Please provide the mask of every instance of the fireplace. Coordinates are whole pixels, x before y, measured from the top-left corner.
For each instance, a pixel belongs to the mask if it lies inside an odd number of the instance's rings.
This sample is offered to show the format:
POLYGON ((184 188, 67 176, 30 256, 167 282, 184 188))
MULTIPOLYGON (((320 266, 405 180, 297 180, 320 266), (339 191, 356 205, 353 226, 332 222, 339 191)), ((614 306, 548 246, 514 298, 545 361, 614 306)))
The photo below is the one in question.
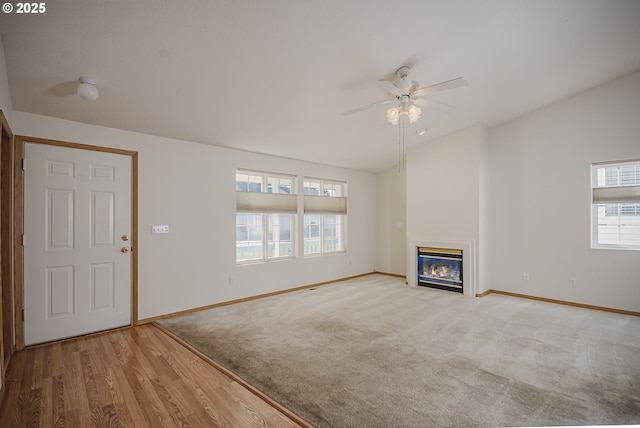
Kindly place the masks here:
POLYGON ((422 247, 417 247, 417 285, 455 292, 463 293, 463 250, 459 249, 422 247))

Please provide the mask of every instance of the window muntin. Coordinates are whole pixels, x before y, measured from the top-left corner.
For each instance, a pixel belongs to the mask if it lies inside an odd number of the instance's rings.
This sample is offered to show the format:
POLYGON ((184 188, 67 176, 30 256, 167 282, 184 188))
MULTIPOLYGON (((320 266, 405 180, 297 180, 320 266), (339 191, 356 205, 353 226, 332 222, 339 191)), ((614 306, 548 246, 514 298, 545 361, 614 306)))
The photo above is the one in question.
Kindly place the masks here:
POLYGON ((319 196, 321 195, 321 182, 319 181, 309 181, 305 179, 303 183, 304 191, 304 195, 308 195, 319 196))
POLYGON ((597 164, 592 165, 593 178, 592 239, 592 247, 599 248, 640 249, 640 196, 638 196, 640 189, 640 160, 597 164))
POLYGON ((236 263, 243 263, 292 258, 296 256, 295 243, 298 198, 304 198, 303 235, 303 255, 318 255, 346 251, 345 238, 347 203, 347 183, 341 181, 310 178, 303 178, 303 196, 296 196, 296 177, 290 175, 258 171, 236 170, 236 263))
POLYGON ((264 176, 260 174, 254 174, 247 172, 244 173, 238 172, 236 174, 236 191, 255 192, 262 192, 262 185, 264 178, 264 176))
POLYGON ((335 252, 341 252, 345 251, 344 233, 346 216, 340 215, 324 215, 306 214, 304 217, 304 255, 316 255, 335 252))
POLYGON ((292 239, 293 233, 292 227, 293 223, 293 215, 289 214, 266 214, 267 226, 267 258, 270 259, 293 257, 293 243, 292 239))
POLYGON ((295 194, 294 190, 295 176, 273 173, 264 173, 238 170, 236 173, 236 191, 252 192, 278 193, 283 194, 295 194))
POLYGON ((345 247, 343 240, 343 222, 344 216, 338 215, 323 215, 323 235, 322 239, 324 252, 343 251, 345 247))
POLYGON ((346 182, 331 180, 304 178, 303 185, 305 200, 304 231, 304 246, 303 251, 305 255, 317 255, 335 252, 342 252, 346 250, 345 241, 346 209, 346 182))
POLYGON ((295 201, 295 193, 295 176, 265 172, 236 170, 236 179, 237 202, 236 209, 236 262, 241 263, 291 258, 295 256, 295 219, 297 212, 297 205, 295 201))
POLYGON ((264 234, 262 214, 256 213, 236 213, 236 261, 242 261, 259 260, 263 259, 263 248, 262 239, 264 234))
POLYGON ((321 235, 321 230, 322 224, 321 220, 322 216, 320 215, 304 215, 304 254, 322 254, 321 235))
POLYGON ((346 187, 345 183, 325 182, 323 185, 323 195, 333 197, 340 197, 345 196, 345 187, 346 187))
POLYGON ((334 197, 346 197, 346 183, 332 180, 314 179, 305 178, 303 182, 304 191, 304 195, 334 197))
POLYGON ((271 176, 267 176, 267 192, 270 193, 291 194, 295 193, 292 191, 293 187, 293 177, 285 177, 271 176))

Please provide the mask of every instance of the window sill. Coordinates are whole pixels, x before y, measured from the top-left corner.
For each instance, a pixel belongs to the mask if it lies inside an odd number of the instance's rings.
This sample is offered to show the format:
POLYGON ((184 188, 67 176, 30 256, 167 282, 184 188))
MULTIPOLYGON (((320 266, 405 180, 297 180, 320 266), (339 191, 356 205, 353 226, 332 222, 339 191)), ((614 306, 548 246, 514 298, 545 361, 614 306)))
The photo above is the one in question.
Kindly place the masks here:
POLYGON ((283 258, 264 259, 254 260, 240 261, 236 261, 236 266, 246 266, 262 264, 269 263, 294 260, 297 257, 281 257, 283 258))
POLYGON ((640 251, 640 246, 626 246, 606 245, 592 245, 591 248, 593 250, 613 250, 632 251, 640 251))
POLYGON ((322 253, 306 254, 304 254, 303 258, 313 258, 327 256, 343 254, 347 253, 347 250, 338 250, 340 251, 335 251, 322 253))

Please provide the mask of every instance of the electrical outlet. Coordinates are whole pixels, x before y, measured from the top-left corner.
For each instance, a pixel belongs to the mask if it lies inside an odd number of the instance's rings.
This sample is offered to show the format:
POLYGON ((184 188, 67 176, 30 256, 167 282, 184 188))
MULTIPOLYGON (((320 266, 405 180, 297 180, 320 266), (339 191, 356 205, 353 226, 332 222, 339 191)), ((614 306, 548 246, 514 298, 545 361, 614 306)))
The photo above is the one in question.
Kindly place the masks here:
POLYGON ((231 287, 234 283, 234 277, 230 276, 228 278, 228 283, 231 287))
POLYGON ((571 277, 569 280, 569 284, 572 286, 576 286, 577 284, 577 279, 575 277, 571 277))
POLYGON ((523 280, 527 280, 526 281, 530 280, 530 276, 529 272, 524 272, 523 275, 523 280))
POLYGON ((154 234, 168 234, 169 232, 169 226, 167 225, 152 225, 151 229, 151 233, 154 234))

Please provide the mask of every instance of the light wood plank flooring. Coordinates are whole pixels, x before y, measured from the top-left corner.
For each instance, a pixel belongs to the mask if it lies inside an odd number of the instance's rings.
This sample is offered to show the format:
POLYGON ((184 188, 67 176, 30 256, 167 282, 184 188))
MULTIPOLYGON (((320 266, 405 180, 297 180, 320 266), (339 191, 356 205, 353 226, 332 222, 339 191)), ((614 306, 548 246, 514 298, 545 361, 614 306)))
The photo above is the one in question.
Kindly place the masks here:
POLYGON ((300 425, 175 341, 153 325, 143 325, 30 348, 17 353, 12 357, 7 373, 7 388, 0 412, 0 427, 206 427, 296 427, 300 425))

